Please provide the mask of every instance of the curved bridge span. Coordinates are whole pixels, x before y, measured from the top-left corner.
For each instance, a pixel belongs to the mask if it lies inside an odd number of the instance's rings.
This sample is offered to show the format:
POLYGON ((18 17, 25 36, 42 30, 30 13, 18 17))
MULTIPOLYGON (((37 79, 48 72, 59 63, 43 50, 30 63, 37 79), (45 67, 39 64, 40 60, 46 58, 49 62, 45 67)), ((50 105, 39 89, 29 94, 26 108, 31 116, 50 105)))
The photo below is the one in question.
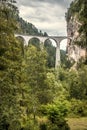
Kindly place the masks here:
POLYGON ((24 40, 24 44, 27 45, 28 45, 29 41, 33 38, 35 38, 39 39, 40 43, 44 44, 47 39, 53 39, 56 43, 56 53, 55 66, 56 67, 60 66, 60 42, 65 39, 72 39, 70 37, 64 36, 39 36, 29 35, 19 34, 15 34, 15 37, 20 37, 24 40))

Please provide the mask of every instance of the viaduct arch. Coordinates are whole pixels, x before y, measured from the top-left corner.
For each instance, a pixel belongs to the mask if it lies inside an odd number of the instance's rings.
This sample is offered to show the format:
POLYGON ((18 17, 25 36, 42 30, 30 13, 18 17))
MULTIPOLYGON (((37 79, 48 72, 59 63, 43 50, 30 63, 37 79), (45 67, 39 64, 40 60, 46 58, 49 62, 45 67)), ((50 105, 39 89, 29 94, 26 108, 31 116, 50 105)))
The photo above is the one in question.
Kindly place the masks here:
POLYGON ((39 36, 27 35, 19 34, 15 34, 15 37, 21 37, 24 41, 24 45, 28 45, 28 43, 32 38, 36 38, 40 40, 40 43, 44 44, 47 39, 53 39, 56 43, 56 57, 55 64, 55 68, 59 66, 60 66, 60 42, 65 39, 72 39, 70 37, 64 36, 39 36))

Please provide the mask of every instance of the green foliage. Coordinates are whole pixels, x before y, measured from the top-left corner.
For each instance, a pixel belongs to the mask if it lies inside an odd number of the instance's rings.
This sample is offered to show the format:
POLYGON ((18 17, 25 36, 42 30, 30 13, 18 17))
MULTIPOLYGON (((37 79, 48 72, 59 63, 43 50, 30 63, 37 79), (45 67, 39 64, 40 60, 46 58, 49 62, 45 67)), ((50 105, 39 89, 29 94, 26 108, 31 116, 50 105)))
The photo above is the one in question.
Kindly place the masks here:
POLYGON ((41 46, 42 42, 41 44, 40 41, 36 38, 34 38, 30 40, 28 44, 28 46, 32 45, 36 47, 37 47, 38 50, 41 50, 41 46))
POLYGON ((87 101, 86 100, 82 100, 81 102, 81 100, 71 99, 71 103, 70 114, 72 117, 77 116, 81 117, 82 115, 82 117, 87 116, 87 101))
MULTIPOLYGON (((49 93, 48 94, 49 90, 45 82, 46 78, 46 52, 43 50, 37 50, 39 49, 35 47, 31 45, 31 46, 28 47, 26 51, 26 52, 25 56, 26 54, 25 62, 26 66, 25 70, 27 77, 26 84, 27 82, 26 86, 27 84, 28 88, 27 90, 29 95, 29 97, 27 97, 29 101, 28 100, 29 104, 29 107, 27 103, 27 109, 29 112, 30 110, 33 115, 34 121, 36 117, 36 116, 38 113, 38 109, 40 104, 46 104, 49 100, 49 95, 48 97, 49 93), (29 92, 28 90, 29 89, 29 92)), ((28 111, 27 114, 29 115, 28 111)))
POLYGON ((61 63, 61 67, 67 69, 67 68, 70 69, 74 64, 75 63, 73 59, 71 60, 68 59, 68 56, 67 56, 65 51, 64 50, 60 50, 60 55, 61 63))
POLYGON ((83 66, 81 70, 80 68, 78 73, 76 72, 73 73, 72 71, 70 76, 69 74, 70 78, 69 76, 70 80, 68 80, 70 87, 70 94, 71 98, 82 99, 86 99, 87 97, 87 88, 86 79, 87 81, 86 72, 87 74, 86 66, 84 66, 84 68, 83 66), (85 78, 84 76, 85 74, 85 78))
POLYGON ((21 130, 39 130, 39 126, 37 121, 35 121, 32 119, 30 119, 28 118, 25 123, 21 128, 21 130))
POLYGON ((40 126, 40 130, 47 130, 47 124, 45 123, 41 123, 40 126))
POLYGON ((67 14, 66 15, 66 20, 69 21, 72 15, 73 17, 75 14, 80 12, 85 0, 84 1, 78 0, 74 0, 76 1, 72 1, 70 5, 70 9, 69 7, 67 14))
POLYGON ((61 118, 65 116, 67 112, 67 110, 64 105, 65 104, 59 103, 61 104, 53 105, 48 105, 47 108, 47 112, 49 120, 53 123, 57 121, 56 120, 61 118))
POLYGON ((21 128, 20 120, 19 122, 16 118, 15 120, 13 120, 9 127, 9 130, 20 130, 21 128))
POLYGON ((29 81, 30 86, 34 87, 35 88, 39 87, 37 88, 39 88, 43 85, 45 85, 41 82, 44 82, 46 71, 46 57, 45 59, 46 55, 46 54, 44 50, 40 51, 38 51, 34 46, 30 46, 32 47, 29 47, 26 53, 26 61, 28 66, 26 67, 28 67, 27 72, 29 75, 28 79, 29 81))
POLYGON ((0 130, 4 130, 8 129, 9 125, 9 122, 7 121, 7 117, 5 116, 1 117, 0 118, 1 118, 0 121, 0 130))
POLYGON ((67 130, 65 129, 69 130, 69 128, 64 118, 66 116, 68 109, 67 109, 65 104, 67 104, 63 102, 63 103, 59 101, 55 104, 49 104, 45 106, 42 106, 42 110, 41 108, 42 113, 46 115, 48 117, 49 121, 48 126, 48 130, 50 129, 53 130, 60 130, 58 129, 67 130))
MULTIPOLYGON (((2 130, 4 129, 8 129, 9 126, 9 129, 12 123, 14 121, 12 120, 19 119, 21 114, 19 102, 18 104, 18 95, 20 95, 20 91, 19 89, 21 85, 20 84, 22 79, 21 74, 22 56, 22 51, 21 47, 20 42, 18 42, 14 36, 14 32, 17 27, 14 19, 12 14, 14 11, 14 16, 16 12, 16 7, 9 1, 5 1, 2 3, 1 1, 0 6, 0 26, 0 125, 2 130)), ((15 129, 16 130, 16 126, 15 129)))
MULTIPOLYGON (((42 130, 70 130, 65 119, 67 114, 73 116, 73 115, 78 116, 87 116, 87 100, 86 102, 87 96, 87 66, 85 65, 81 66, 80 64, 77 71, 66 69, 64 69, 68 67, 62 67, 54 69, 55 68, 51 69, 51 67, 54 67, 55 55, 55 48, 50 41, 45 45, 45 49, 39 47, 39 41, 35 40, 29 41, 32 43, 28 47, 23 45, 23 41, 21 38, 17 39, 14 36, 14 32, 17 31, 17 25, 14 18, 18 15, 17 8, 9 1, 3 1, 3 3, 0 3, 0 40, 0 130, 42 130), (45 121, 42 120, 45 116, 45 121)), ((25 25, 22 31, 29 33, 25 28, 31 29, 34 28, 32 24, 30 28, 29 27, 27 21, 26 24, 21 20, 25 25)), ((64 60, 65 52, 62 52, 62 63, 66 64, 66 57, 64 60)), ((39 34, 37 29, 32 32, 31 30, 31 34, 39 34)), ((82 28, 80 31, 83 32, 87 32, 82 28)), ((43 36, 48 36, 45 32, 43 36)), ((40 30, 40 35, 43 35, 41 31, 40 30)), ((77 9, 72 9, 75 10, 77 9)))
POLYGON ((47 60, 47 66, 50 68, 55 67, 55 57, 56 53, 54 52, 56 52, 56 48, 53 46, 51 41, 50 40, 46 40, 44 44, 45 47, 48 55, 47 60))

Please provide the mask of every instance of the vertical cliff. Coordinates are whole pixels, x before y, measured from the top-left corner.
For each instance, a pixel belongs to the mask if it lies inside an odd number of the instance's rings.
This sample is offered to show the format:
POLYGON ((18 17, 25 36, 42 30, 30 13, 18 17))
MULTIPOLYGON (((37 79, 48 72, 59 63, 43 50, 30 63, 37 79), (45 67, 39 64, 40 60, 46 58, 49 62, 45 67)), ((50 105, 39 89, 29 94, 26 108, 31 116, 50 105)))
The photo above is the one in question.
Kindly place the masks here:
POLYGON ((76 64, 78 61, 79 63, 80 58, 81 59, 84 61, 86 58, 87 42, 87 0, 74 0, 71 4, 69 9, 68 10, 66 14, 67 28, 67 33, 68 37, 72 38, 70 39, 68 39, 68 43, 67 50, 68 56, 70 60, 74 60, 76 64))

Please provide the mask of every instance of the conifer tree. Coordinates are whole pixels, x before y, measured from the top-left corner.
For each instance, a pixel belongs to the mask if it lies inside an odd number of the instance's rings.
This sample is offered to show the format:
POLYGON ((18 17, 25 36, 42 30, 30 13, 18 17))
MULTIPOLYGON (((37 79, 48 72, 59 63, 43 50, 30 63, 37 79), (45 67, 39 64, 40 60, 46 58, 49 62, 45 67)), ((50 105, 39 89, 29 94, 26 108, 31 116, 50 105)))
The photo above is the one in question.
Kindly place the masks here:
POLYGON ((18 103, 18 99, 17 98, 20 92, 19 91, 21 80, 21 71, 22 55, 21 46, 19 42, 18 42, 14 36, 14 32, 17 28, 16 22, 15 21, 14 16, 17 12, 17 8, 12 4, 16 1, 8 0, 1 0, 0 3, 0 130, 4 130, 9 129, 7 128, 11 126, 9 126, 13 121, 14 120, 18 118, 15 118, 19 116, 19 113, 18 108, 20 107, 18 103))

